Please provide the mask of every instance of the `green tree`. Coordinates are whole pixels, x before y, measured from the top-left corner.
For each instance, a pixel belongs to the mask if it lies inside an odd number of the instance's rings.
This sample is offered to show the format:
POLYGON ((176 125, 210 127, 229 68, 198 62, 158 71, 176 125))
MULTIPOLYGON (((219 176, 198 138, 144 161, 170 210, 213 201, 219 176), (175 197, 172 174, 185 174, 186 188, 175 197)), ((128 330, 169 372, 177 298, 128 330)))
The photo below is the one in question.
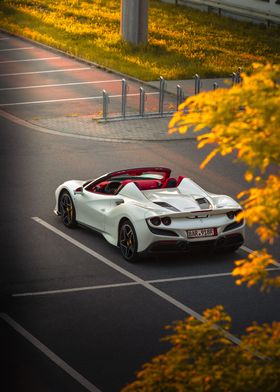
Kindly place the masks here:
MULTIPOLYGON (((255 225, 258 235, 263 242, 273 243, 279 234, 280 210, 280 185, 279 168, 280 146, 280 88, 277 83, 280 79, 280 66, 255 64, 253 75, 242 74, 242 83, 229 89, 221 89, 188 98, 179 108, 170 123, 170 133, 177 131, 183 134, 193 128, 198 134, 198 148, 209 144, 215 146, 201 165, 202 169, 216 154, 226 155, 237 151, 237 159, 243 161, 248 167, 244 178, 253 186, 239 194, 244 210, 236 219, 245 217, 249 225, 255 225)), ((280 391, 280 322, 261 325, 254 323, 240 339, 240 344, 236 345, 225 336, 230 329, 231 320, 222 307, 218 306, 204 312, 204 323, 190 317, 167 328, 172 329, 173 333, 164 339, 171 343, 171 348, 165 353, 154 358, 138 372, 136 381, 124 388, 122 392, 189 392, 194 391, 249 392, 280 391)), ((264 249, 251 253, 247 259, 239 260, 232 274, 239 277, 237 284, 247 282, 248 287, 261 281, 263 288, 268 288, 272 285, 280 287, 280 276, 270 278, 267 271, 268 265, 280 264, 264 249)))

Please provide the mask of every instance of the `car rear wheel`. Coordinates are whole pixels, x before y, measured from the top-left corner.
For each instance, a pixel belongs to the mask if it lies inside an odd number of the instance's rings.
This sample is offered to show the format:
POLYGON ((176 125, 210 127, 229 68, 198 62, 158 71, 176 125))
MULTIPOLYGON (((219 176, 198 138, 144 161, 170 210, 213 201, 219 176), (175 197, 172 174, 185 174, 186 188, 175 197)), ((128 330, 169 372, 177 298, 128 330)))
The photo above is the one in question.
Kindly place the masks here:
POLYGON ((71 228, 75 227, 76 225, 76 217, 75 208, 72 199, 70 195, 67 191, 65 191, 61 194, 60 201, 60 211, 63 223, 66 227, 71 228))
POLYGON ((134 228, 132 224, 129 220, 124 220, 126 221, 123 221, 120 227, 119 234, 119 244, 122 256, 128 261, 132 262, 136 261, 138 257, 137 248, 138 245, 136 233, 134 228))

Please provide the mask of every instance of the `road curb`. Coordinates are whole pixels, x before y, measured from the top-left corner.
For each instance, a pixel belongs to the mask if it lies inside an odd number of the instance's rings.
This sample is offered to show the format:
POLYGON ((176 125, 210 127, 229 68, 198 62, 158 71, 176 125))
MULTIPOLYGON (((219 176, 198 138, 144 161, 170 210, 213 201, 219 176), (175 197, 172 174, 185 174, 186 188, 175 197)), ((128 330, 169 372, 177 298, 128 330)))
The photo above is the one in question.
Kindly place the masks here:
POLYGON ((89 140, 101 142, 120 143, 150 143, 168 142, 186 140, 194 141, 196 138, 192 136, 179 137, 175 138, 155 138, 151 139, 143 138, 120 138, 115 138, 103 136, 98 136, 86 135, 77 133, 73 133, 61 131, 56 130, 41 126, 37 123, 21 119, 11 114, 0 109, 0 116, 12 122, 22 126, 26 127, 35 131, 47 134, 59 136, 63 136, 77 139, 85 140, 89 140))

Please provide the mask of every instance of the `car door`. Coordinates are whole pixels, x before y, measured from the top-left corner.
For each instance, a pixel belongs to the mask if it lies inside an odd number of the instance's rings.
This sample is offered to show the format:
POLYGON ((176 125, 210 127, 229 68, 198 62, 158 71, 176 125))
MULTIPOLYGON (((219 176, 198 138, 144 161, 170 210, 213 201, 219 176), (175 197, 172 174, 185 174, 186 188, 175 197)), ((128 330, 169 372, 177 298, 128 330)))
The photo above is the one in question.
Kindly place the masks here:
POLYGON ((88 191, 84 189, 82 193, 79 193, 74 196, 74 202, 76 209, 76 219, 79 223, 84 224, 95 229, 99 231, 104 231, 105 225, 105 217, 106 213, 111 207, 111 203, 112 197, 109 195, 99 194, 88 191))

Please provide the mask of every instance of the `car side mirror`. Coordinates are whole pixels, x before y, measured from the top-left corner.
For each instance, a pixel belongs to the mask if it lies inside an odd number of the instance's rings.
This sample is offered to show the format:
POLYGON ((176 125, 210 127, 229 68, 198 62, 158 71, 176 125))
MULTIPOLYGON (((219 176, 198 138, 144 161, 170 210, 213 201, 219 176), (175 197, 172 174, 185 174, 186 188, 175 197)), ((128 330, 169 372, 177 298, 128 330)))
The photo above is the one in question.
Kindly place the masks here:
POLYGON ((81 194, 83 194, 84 190, 84 188, 82 187, 77 188, 74 192, 74 195, 81 194))

